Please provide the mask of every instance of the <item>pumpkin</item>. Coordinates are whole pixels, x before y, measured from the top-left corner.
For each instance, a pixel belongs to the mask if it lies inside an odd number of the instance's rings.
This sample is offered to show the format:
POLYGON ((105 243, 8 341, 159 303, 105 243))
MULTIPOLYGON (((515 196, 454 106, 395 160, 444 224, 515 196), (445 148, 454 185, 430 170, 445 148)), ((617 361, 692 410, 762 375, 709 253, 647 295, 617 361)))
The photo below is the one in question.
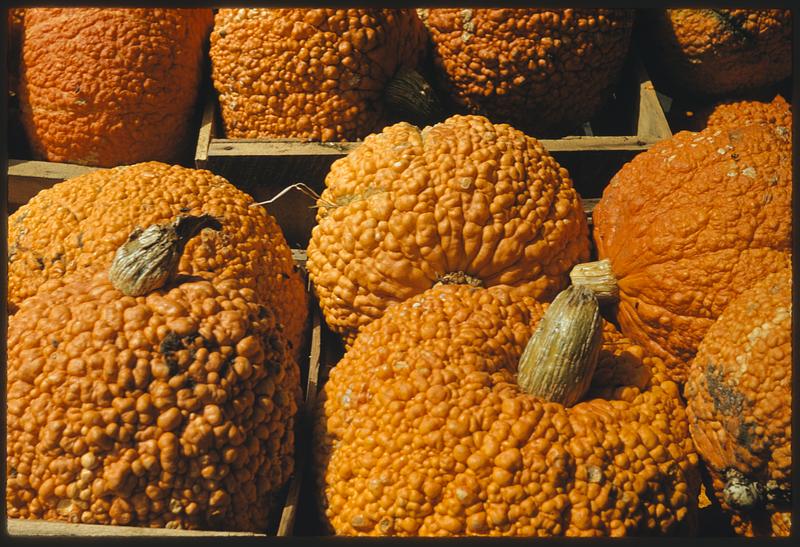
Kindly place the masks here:
POLYGON ((83 268, 107 269, 117 249, 136 227, 160 223, 182 214, 211 214, 222 223, 221 231, 205 231, 188 243, 180 260, 179 271, 188 275, 207 271, 222 279, 237 279, 242 286, 254 290, 260 304, 274 310, 296 357, 300 356, 307 313, 307 299, 303 281, 295 268, 290 250, 277 223, 260 207, 253 207, 253 199, 221 177, 204 170, 197 170, 155 162, 139 164, 92 172, 60 183, 40 192, 8 218, 8 306, 11 314, 45 282, 83 268))
POLYGON ((634 17, 634 10, 584 9, 505 9, 483 8, 471 9, 449 8, 421 10, 433 44, 433 58, 439 74, 439 83, 456 107, 469 113, 484 115, 496 123, 507 123, 537 137, 562 134, 589 120, 609 97, 627 54, 634 17))
POLYGON ((735 93, 762 88, 776 83, 790 76, 792 67, 792 34, 791 9, 668 9, 664 10, 647 10, 643 12, 641 33, 646 52, 651 53, 654 76, 661 78, 673 94, 717 95, 735 93))
MULTIPOLYGON (((524 363, 542 363, 538 359, 519 360, 546 307, 529 297, 514 303, 504 287, 479 288, 463 284, 438 286, 387 308, 383 316, 364 327, 320 391, 314 446, 321 505, 328 525, 338 535, 449 536, 453 535, 590 536, 685 533, 692 531, 699 485, 697 462, 677 384, 669 380, 661 360, 644 356, 644 349, 625 340, 607 323, 595 344, 603 342, 587 394, 572 407, 533 395, 516 384, 524 363)), ((562 334, 572 334, 572 328, 556 320, 562 334)), ((567 321, 567 325, 586 326, 590 323, 567 321)), ((560 330, 551 328, 544 341, 560 330)))
POLYGON ((753 101, 749 100, 725 102, 715 106, 709 115, 707 121, 707 126, 718 126, 735 125, 745 123, 767 123, 785 127, 791 131, 792 124, 791 105, 779 94, 771 102, 753 101))
POLYGON ((739 534, 788 536, 791 525, 792 467, 791 463, 792 353, 792 284, 791 267, 768 275, 733 300, 707 332, 691 365, 685 391, 690 428, 697 450, 709 469, 713 489, 722 507, 731 513, 733 525, 739 534))
POLYGON ((494 124, 482 116, 455 116, 423 130, 402 121, 366 138, 360 146, 331 165, 321 197, 317 201, 317 222, 309 241, 307 268, 327 323, 350 343, 358 329, 381 315, 389 305, 425 291, 438 282, 468 282, 483 286, 508 285, 514 294, 550 299, 567 284, 567 273, 574 264, 589 257, 587 220, 568 174, 536 140, 505 124, 494 124))
POLYGON ((423 25, 412 9, 218 9, 211 37, 212 80, 217 91, 226 135, 230 138, 296 138, 327 141, 357 140, 385 125, 389 113, 383 99, 390 82, 405 69, 414 69, 422 59, 426 42, 423 25))
MULTIPOLYGON (((624 335, 667 363, 674 381, 684 383, 689 364, 709 327, 734 298, 759 279, 790 264, 792 214, 791 135, 787 127, 762 124, 753 124, 737 127, 710 127, 698 133, 682 132, 636 156, 613 177, 593 212, 593 234, 600 262, 595 266, 611 277, 604 280, 616 286, 618 303, 613 313, 624 335)), ((582 284, 588 276, 582 270, 571 274, 573 283, 582 284)), ((596 280, 603 280, 603 275, 595 273, 596 280)))
POLYGON ((61 520, 82 523, 265 531, 272 498, 293 472, 294 418, 300 393, 298 368, 291 356, 276 314, 259 303, 254 290, 237 281, 196 270, 193 276, 175 275, 182 247, 212 217, 177 217, 170 225, 137 230, 115 256, 110 272, 86 268, 46 281, 8 321, 7 513, 10 517, 61 520))
POLYGON ((212 19, 211 9, 166 9, 28 8, 24 18, 19 91, 22 122, 36 158, 52 161, 107 167, 151 160, 178 161, 186 146, 191 143, 191 123, 199 91, 206 42, 212 19))

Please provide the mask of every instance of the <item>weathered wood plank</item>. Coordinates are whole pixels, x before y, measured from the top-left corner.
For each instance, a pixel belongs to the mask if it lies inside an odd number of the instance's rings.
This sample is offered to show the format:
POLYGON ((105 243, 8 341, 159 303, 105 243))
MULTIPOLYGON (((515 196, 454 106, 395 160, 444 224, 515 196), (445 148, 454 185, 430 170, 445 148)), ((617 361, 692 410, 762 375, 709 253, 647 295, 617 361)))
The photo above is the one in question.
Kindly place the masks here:
POLYGON ((265 537, 266 534, 243 532, 185 530, 128 526, 100 525, 72 523, 57 521, 33 520, 8 518, 8 532, 10 536, 23 537, 123 537, 146 538, 179 537, 265 537))
POLYGON ((22 160, 8 159, 8 202, 10 206, 17 207, 27 202, 41 190, 48 188, 61 181, 97 170, 99 168, 65 163, 28 160, 22 160))
POLYGON ((644 140, 650 142, 658 142, 672 137, 672 132, 651 80, 639 55, 634 53, 633 58, 639 80, 639 93, 637 135, 644 140))

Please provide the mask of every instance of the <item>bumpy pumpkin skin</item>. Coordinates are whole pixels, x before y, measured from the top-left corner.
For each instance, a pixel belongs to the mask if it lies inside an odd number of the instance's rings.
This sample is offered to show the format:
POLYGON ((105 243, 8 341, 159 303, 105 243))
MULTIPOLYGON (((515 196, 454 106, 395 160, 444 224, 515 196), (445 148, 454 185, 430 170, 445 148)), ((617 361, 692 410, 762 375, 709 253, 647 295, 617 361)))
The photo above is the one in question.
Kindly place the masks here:
POLYGON ((28 8, 25 16, 19 93, 22 121, 36 157, 46 160, 109 167, 151 160, 175 162, 190 138, 190 124, 199 91, 205 45, 213 18, 211 9, 166 9, 28 8))
POLYGON ((643 349, 624 340, 607 325, 598 367, 588 396, 571 409, 524 394, 516 384, 516 363, 544 308, 529 298, 522 304, 512 303, 505 289, 443 285, 388 308, 384 316, 365 327, 343 359, 333 368, 320 396, 314 442, 323 510, 333 532, 346 535, 624 536, 692 532, 699 486, 697 463, 677 385, 668 379, 660 359, 643 357, 643 349))
POLYGON ((110 284, 107 273, 84 270, 45 282, 38 294, 24 301, 16 314, 8 319, 7 509, 9 517, 60 520, 82 523, 265 531, 272 495, 286 482, 293 469, 293 427, 300 391, 298 370, 272 311, 258 303, 255 293, 234 280, 213 280, 208 276, 190 278, 140 297, 126 297, 110 284))
POLYGON ((232 138, 298 138, 327 141, 357 140, 387 124, 381 96, 388 81, 402 67, 415 68, 422 57, 426 43, 424 27, 412 9, 292 9, 220 9, 216 15, 211 40, 212 77, 219 99, 226 135, 232 138))
POLYGON ((643 35, 657 62, 657 70, 663 71, 663 78, 683 91, 692 94, 716 95, 739 92, 764 87, 780 81, 790 76, 792 68, 792 24, 791 9, 669 9, 665 10, 647 10, 643 19, 643 35))
POLYGON ((421 10, 432 39, 435 63, 442 75, 442 84, 456 104, 470 113, 485 115, 496 123, 508 123, 536 137, 561 134, 588 120, 607 98, 626 57, 634 18, 634 10, 586 9, 480 9, 441 9, 421 10))
POLYGON ((589 257, 587 220, 568 174, 536 140, 505 124, 494 125, 481 116, 453 116, 444 122, 421 130, 407 123, 396 124, 368 138, 349 155, 333 163, 326 180, 309 246, 307 266, 328 325, 350 342, 358 329, 381 315, 388 305, 421 293, 450 274, 466 274, 485 286, 508 285, 517 293, 549 300, 567 284, 567 273, 574 264, 589 257))
POLYGON ((179 272, 190 276, 206 270, 221 278, 236 278, 245 286, 255 290, 260 302, 275 311, 294 350, 300 352, 307 313, 307 297, 302 279, 295 269, 290 250, 277 223, 260 207, 251 207, 253 199, 221 177, 204 170, 196 170, 154 162, 98 171, 68 180, 42 191, 9 217, 8 306, 11 313, 45 281, 82 268, 107 269, 117 249, 135 228, 172 220, 179 215, 211 214, 219 219, 223 227, 222 231, 206 230, 188 242, 179 265, 179 272))
POLYGON ((608 258, 618 280, 620 296, 617 317, 622 333, 668 363, 674 380, 685 383, 688 366, 707 330, 733 298, 765 275, 789 265, 791 249, 791 195, 792 189, 790 129, 780 126, 754 124, 735 128, 709 128, 699 133, 682 132, 635 157, 614 176, 593 212, 594 236, 599 259, 608 258))
POLYGON ((791 521, 791 382, 792 354, 791 339, 792 292, 791 269, 787 268, 768 276, 733 300, 708 331, 691 366, 685 390, 690 427, 698 452, 707 464, 716 494, 723 508, 732 512, 732 521, 739 534, 789 536, 791 521), (751 481, 761 483, 775 499, 773 507, 766 509, 762 506, 753 511, 737 510, 728 504, 724 495, 726 473, 732 467, 751 481))
POLYGON ((737 101, 722 103, 714 107, 707 120, 707 126, 732 126, 750 123, 766 123, 785 127, 791 131, 792 123, 791 105, 779 94, 771 102, 753 101, 737 101))

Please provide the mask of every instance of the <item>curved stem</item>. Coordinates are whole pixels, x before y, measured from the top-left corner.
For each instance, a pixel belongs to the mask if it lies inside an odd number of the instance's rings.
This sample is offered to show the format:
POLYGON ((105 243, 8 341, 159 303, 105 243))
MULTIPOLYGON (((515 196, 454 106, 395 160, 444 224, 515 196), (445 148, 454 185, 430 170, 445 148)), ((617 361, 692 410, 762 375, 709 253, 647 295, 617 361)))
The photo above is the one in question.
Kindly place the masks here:
POLYGON ((419 126, 430 125, 444 118, 445 114, 440 102, 432 86, 421 74, 414 69, 402 67, 388 83, 385 89, 384 99, 388 107, 393 110, 402 118, 419 126))
POLYGON ((204 214, 199 216, 178 216, 173 222, 152 225, 144 229, 136 228, 125 243, 117 250, 109 271, 109 278, 114 286, 124 294, 130 296, 140 296, 160 288, 175 278, 179 261, 187 242, 204 228, 221 229, 221 223, 213 216, 204 214))
POLYGON ((570 286, 556 297, 546 311, 529 341, 519 361, 517 382, 524 391, 549 401, 571 406, 579 401, 588 389, 595 369, 602 341, 602 322, 597 301, 592 291, 584 287, 570 286))

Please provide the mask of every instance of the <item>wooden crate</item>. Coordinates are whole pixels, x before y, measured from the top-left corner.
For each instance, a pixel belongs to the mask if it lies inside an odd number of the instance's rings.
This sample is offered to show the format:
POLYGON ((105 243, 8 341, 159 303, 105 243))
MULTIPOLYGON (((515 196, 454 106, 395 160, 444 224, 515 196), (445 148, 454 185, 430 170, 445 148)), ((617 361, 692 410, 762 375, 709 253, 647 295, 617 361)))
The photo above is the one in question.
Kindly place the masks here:
MULTIPOLYGON (((541 139, 542 143, 570 173, 579 192, 584 198, 599 198, 605 185, 621 166, 635 155, 662 140, 671 137, 670 129, 652 83, 635 50, 627 60, 613 95, 601 112, 587 125, 587 134, 569 136, 558 139, 541 139), (611 134, 616 128, 625 134, 611 134)), ((294 139, 231 139, 225 138, 215 93, 206 93, 207 100, 197 142, 195 165, 223 176, 261 201, 272 199, 290 184, 302 182, 318 193, 322 191, 324 179, 332 163, 357 147, 361 142, 310 142, 294 139)), ((288 239, 305 246, 314 220, 313 199, 299 192, 290 192, 275 203, 266 204, 266 208, 284 228, 288 239)))
MULTIPOLYGON (((310 451, 312 416, 317 395, 321 357, 327 354, 322 347, 322 327, 321 312, 308 285, 309 294, 309 309, 308 358, 300 363, 301 375, 305 384, 303 404, 298 411, 295 430, 295 469, 287 484, 278 495, 280 513, 274 512, 272 521, 265 533, 227 531, 185 530, 128 526, 80 524, 57 521, 18 519, 8 518, 8 534, 13 537, 120 537, 143 538, 200 537, 261 537, 274 536, 283 537, 292 536, 298 510, 303 479, 309 465, 308 458, 310 451)), ((306 257, 305 251, 293 251, 294 260, 304 274, 306 257)))

